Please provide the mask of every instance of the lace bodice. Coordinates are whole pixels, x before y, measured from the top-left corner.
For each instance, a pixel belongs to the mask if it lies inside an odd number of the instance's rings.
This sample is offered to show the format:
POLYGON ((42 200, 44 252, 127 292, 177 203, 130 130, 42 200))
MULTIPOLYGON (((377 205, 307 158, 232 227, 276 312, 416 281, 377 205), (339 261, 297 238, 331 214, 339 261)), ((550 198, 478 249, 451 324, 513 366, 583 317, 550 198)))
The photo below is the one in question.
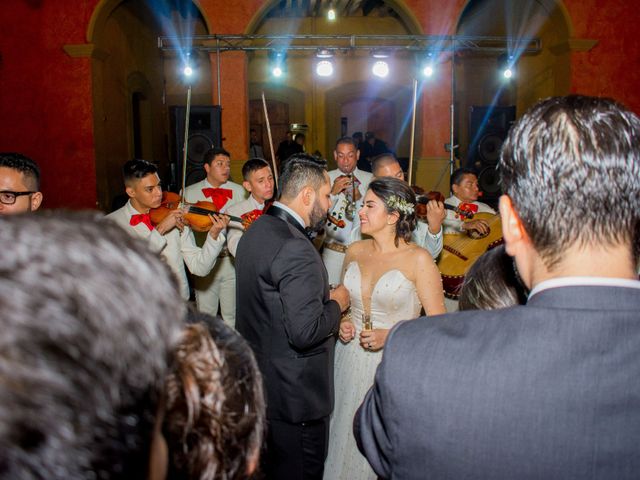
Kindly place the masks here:
POLYGON ((360 270, 358 262, 354 261, 347 266, 344 278, 344 284, 350 293, 351 301, 351 316, 358 332, 362 329, 362 317, 365 312, 364 303, 370 303, 370 312, 373 328, 391 328, 396 322, 415 318, 420 315, 421 305, 414 283, 407 279, 400 270, 394 269, 385 272, 377 281, 372 291, 370 302, 363 302, 360 270))

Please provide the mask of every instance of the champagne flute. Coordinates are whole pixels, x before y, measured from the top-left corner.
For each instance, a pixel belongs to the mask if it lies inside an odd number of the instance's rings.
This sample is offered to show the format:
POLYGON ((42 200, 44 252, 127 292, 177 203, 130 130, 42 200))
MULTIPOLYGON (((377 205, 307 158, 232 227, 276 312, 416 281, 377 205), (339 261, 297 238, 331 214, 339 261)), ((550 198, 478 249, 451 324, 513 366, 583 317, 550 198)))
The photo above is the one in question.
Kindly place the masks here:
POLYGON ((363 313, 362 316, 362 320, 363 330, 373 330, 373 324, 370 315, 363 313))

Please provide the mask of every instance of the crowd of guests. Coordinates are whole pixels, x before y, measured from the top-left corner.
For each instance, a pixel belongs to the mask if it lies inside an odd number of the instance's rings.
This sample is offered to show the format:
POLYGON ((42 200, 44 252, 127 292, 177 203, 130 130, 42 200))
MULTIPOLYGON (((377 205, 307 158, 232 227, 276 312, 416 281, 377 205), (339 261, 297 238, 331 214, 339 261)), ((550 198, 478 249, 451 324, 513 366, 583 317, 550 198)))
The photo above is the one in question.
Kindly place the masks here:
POLYGON ((217 212, 168 207, 161 217, 162 191, 156 166, 144 160, 129 160, 123 168, 127 204, 108 215, 48 211, 28 216, 42 204, 38 165, 20 154, 0 154, 0 294, 0 478, 172 478, 225 479, 259 477, 278 479, 441 478, 633 478, 640 470, 638 389, 633 381, 638 371, 640 284, 637 271, 640 252, 640 119, 613 101, 573 95, 541 101, 516 123, 503 147, 499 168, 504 195, 499 202, 504 244, 485 253, 466 274, 457 312, 447 313, 437 260, 446 234, 486 234, 487 222, 453 214, 462 203, 480 212, 497 213, 478 201, 477 177, 463 168, 452 175, 452 197, 443 202, 431 199, 419 216, 416 197, 393 154, 383 152, 370 160, 371 173, 360 169, 361 146, 351 136, 338 139, 334 153, 337 169, 327 172, 325 161, 298 151, 282 162, 276 197, 272 167, 259 157, 244 163, 242 186, 230 181, 230 154, 214 148, 205 156, 206 179, 184 190, 187 202, 210 201, 217 212), (189 227, 188 215, 199 215, 209 221, 206 228, 189 227), (194 276, 195 306, 187 307, 190 293, 186 269, 194 276))

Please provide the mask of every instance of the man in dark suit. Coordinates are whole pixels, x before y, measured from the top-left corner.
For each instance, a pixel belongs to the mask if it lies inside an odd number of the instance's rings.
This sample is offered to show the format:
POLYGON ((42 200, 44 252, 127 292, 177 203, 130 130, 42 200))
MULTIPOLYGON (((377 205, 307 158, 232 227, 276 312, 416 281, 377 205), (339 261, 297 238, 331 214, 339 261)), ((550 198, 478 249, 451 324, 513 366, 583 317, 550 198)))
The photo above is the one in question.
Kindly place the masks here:
POLYGON ((635 271, 640 241, 640 118, 609 100, 578 96, 547 99, 525 114, 512 130, 503 148, 499 170, 504 193, 499 203, 507 252, 513 257, 522 280, 531 291, 527 305, 502 310, 466 312, 404 322, 390 333, 374 384, 356 415, 354 429, 360 449, 380 477, 408 479, 638 479, 640 466, 640 286, 635 271))
POLYGON ((317 251, 307 236, 308 231, 324 223, 330 204, 330 182, 324 164, 305 154, 296 154, 286 163, 280 178, 280 199, 246 231, 239 243, 236 257, 237 285, 237 328, 253 348, 264 379, 267 396, 268 433, 266 454, 263 458, 263 467, 268 478, 279 479, 321 479, 327 450, 329 416, 333 408, 333 371, 335 335, 338 331, 341 313, 349 306, 349 293, 342 285, 330 291, 325 268, 317 251))

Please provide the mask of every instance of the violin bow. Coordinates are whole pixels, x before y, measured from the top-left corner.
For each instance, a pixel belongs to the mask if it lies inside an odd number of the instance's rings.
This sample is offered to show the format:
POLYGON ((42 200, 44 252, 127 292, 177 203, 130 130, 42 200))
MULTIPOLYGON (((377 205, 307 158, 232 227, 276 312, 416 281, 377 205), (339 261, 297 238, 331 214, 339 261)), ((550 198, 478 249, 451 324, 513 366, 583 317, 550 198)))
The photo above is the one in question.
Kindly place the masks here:
POLYGON ((408 184, 411 185, 412 183, 413 164, 414 156, 415 136, 416 118, 417 91, 417 79, 413 79, 413 90, 412 113, 412 122, 411 129, 410 146, 410 150, 408 172, 408 184))
POLYGON ((187 167, 188 147, 189 123, 190 116, 191 98, 192 88, 190 84, 188 87, 187 93, 186 114, 185 118, 184 141, 183 153, 182 170, 182 179, 181 200, 181 204, 184 203, 184 198, 186 187, 186 171, 187 167))
POLYGON ((262 100, 265 120, 266 122, 270 150, 272 158, 272 163, 274 179, 277 186, 278 183, 278 174, 276 165, 276 161, 274 148, 270 126, 268 114, 266 101, 264 92, 263 90, 262 95, 262 100))

